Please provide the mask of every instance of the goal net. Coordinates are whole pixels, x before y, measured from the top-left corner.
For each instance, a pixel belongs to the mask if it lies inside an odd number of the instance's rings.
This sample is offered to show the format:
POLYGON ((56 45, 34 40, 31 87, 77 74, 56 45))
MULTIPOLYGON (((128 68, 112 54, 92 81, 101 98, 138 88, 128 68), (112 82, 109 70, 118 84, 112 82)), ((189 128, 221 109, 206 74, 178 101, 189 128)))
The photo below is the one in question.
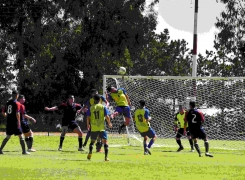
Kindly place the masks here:
MULTIPOLYGON (((174 119, 175 115, 178 111, 178 105, 183 105, 188 109, 188 102, 193 99, 195 99, 197 108, 203 112, 205 119, 204 128, 207 134, 211 148, 224 149, 245 149, 245 78, 214 78, 210 77, 206 78, 176 77, 167 77, 126 76, 124 77, 116 75, 105 75, 103 78, 103 92, 105 92, 107 86, 111 85, 118 88, 123 87, 127 92, 133 106, 137 109, 139 100, 143 99, 146 100, 146 105, 150 112, 150 116, 152 117, 151 126, 155 131, 158 137, 154 147, 178 147, 175 140, 176 135, 173 130, 174 124, 174 119)), ((112 120, 113 128, 111 129, 107 127, 110 144, 121 146, 125 145, 138 146, 142 146, 142 138, 137 130, 133 121, 131 121, 129 126, 119 136, 118 131, 119 126, 123 123, 124 119, 122 115, 112 120)), ((190 147, 188 142, 184 136, 182 142, 186 149, 190 147)), ((114 102, 110 102, 110 112, 114 111, 116 106, 114 102)), ((132 108, 131 112, 133 116, 135 110, 132 108)), ((202 147, 203 143, 199 143, 202 147)))

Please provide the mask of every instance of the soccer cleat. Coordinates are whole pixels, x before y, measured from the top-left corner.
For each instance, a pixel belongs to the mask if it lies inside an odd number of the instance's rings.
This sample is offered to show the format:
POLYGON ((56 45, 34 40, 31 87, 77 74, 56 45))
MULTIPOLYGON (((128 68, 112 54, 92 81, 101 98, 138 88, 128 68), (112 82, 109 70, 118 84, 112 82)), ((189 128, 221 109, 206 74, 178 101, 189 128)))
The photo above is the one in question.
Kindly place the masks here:
POLYGON ((209 157, 213 157, 214 156, 208 153, 205 153, 205 156, 209 157))
POLYGON ((120 124, 119 127, 118 133, 121 134, 122 129, 120 124))
POLYGON ((36 152, 36 150, 34 149, 28 149, 28 152, 36 152))
POLYGON ((108 161, 110 160, 107 158, 105 158, 106 163, 108 161))
POLYGON ((148 155, 148 152, 144 152, 144 155, 148 155))
POLYGON ((86 144, 83 144, 83 148, 87 147, 86 146, 86 144))
POLYGON ((28 152, 23 152, 22 155, 30 155, 30 153, 28 152))
POLYGON ((150 156, 151 154, 151 152, 149 148, 147 147, 146 146, 146 151, 147 151, 150 156))
POLYGON ((88 154, 87 157, 88 160, 92 160, 91 159, 92 154, 88 154))
POLYGON ((193 150, 192 148, 190 152, 194 152, 194 148, 193 150))
POLYGON ((199 154, 199 157, 202 157, 202 154, 199 154))
POLYGON ((62 147, 60 147, 59 146, 58 151, 62 151, 62 147))
POLYGON ((78 148, 78 151, 84 151, 84 149, 82 148, 78 148))
POLYGON ((178 147, 180 148, 176 151, 179 152, 185 149, 182 147, 178 147))

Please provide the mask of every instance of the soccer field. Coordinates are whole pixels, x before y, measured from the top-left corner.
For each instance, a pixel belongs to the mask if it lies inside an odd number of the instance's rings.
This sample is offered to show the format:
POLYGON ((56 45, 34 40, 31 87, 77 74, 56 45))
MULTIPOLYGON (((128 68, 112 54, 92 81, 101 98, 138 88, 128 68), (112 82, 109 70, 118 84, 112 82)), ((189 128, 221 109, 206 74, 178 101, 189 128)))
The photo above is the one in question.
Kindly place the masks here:
MULTIPOLYGON (((40 136, 36 135, 34 141, 34 148, 38 151, 28 156, 21 155, 21 148, 17 137, 12 137, 4 149, 4 155, 0 155, 0 180, 6 180, 24 179, 28 180, 45 179, 49 180, 53 179, 86 180, 113 180, 117 179, 124 180, 137 180, 148 179, 156 180, 160 179, 169 180, 189 179, 212 180, 243 180, 245 176, 245 151, 213 150, 211 146, 210 152, 214 154, 214 158, 202 157, 200 158, 196 152, 193 153, 189 152, 189 146, 185 150, 179 153, 175 152, 177 148, 156 148, 152 148, 152 155, 143 155, 142 147, 118 147, 109 148, 109 156, 110 162, 104 162, 104 153, 94 153, 91 161, 86 160, 88 149, 88 145, 83 153, 77 151, 78 142, 76 136, 67 136, 64 142, 62 152, 57 151, 59 140, 59 136, 40 136)), ((0 134, 0 142, 5 136, 0 134)))

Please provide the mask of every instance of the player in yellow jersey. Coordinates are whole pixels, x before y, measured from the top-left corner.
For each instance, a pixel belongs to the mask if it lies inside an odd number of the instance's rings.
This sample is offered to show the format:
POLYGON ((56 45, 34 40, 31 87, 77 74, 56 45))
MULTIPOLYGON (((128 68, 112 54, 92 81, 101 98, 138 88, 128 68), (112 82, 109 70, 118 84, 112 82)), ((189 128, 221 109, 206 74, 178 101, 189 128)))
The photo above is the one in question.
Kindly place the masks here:
POLYGON ((91 129, 91 142, 89 148, 89 152, 87 158, 89 160, 91 159, 93 148, 93 146, 98 136, 102 139, 102 143, 104 144, 105 157, 105 161, 109 161, 108 156, 108 149, 107 134, 105 128, 105 119, 106 119, 110 128, 112 128, 112 125, 110 121, 109 112, 107 108, 101 104, 99 104, 100 98, 99 94, 94 96, 95 104, 90 107, 87 112, 87 128, 90 129, 91 129))
MULTIPOLYGON (((94 97, 97 93, 98 96, 98 91, 95 89, 91 89, 90 92, 90 97, 88 101, 86 102, 84 107, 82 108, 86 110, 87 109, 89 109, 94 103, 94 97)), ((96 150, 97 152, 101 152, 102 143, 100 138, 98 138, 97 141, 96 146, 96 150)), ((109 103, 105 98, 104 96, 100 95, 99 94, 100 98, 99 103, 102 104, 104 102, 105 103, 107 108, 109 107, 109 103)), ((85 141, 83 145, 83 147, 86 147, 89 137, 90 139, 90 134, 91 132, 89 128, 88 131, 86 135, 85 141)))
POLYGON ((144 150, 144 154, 146 155, 150 154, 151 155, 150 147, 151 149, 151 147, 154 143, 157 137, 153 129, 151 128, 150 123, 151 118, 149 112, 149 110, 145 108, 145 102, 144 100, 140 100, 139 102, 140 104, 140 108, 135 111, 134 118, 136 125, 137 128, 141 135, 144 139, 143 142, 144 150), (147 139, 148 137, 151 138, 151 139, 148 145, 147 144, 147 139))
POLYGON ((110 86, 107 89, 107 90, 109 93, 108 95, 106 92, 106 97, 107 101, 113 100, 115 101, 117 106, 115 111, 111 116, 112 119, 118 115, 119 114, 123 113, 126 122, 120 126, 119 127, 119 134, 120 134, 122 129, 126 126, 128 126, 130 122, 131 116, 130 110, 131 104, 129 97, 127 94, 125 89, 123 88, 118 88, 118 89, 114 87, 110 86))
MULTIPOLYGON (((183 136, 184 132, 184 128, 185 120, 184 122, 185 116, 186 111, 185 110, 180 104, 179 108, 179 112, 176 114, 175 119, 175 132, 177 133, 176 136, 176 141, 179 146, 178 150, 176 151, 178 152, 182 151, 184 148, 181 142, 180 138, 183 136), (179 130, 178 128, 179 126, 179 130)), ((193 140, 192 140, 190 132, 188 130, 188 124, 187 126, 187 134, 191 148, 191 152, 194 152, 193 140)))

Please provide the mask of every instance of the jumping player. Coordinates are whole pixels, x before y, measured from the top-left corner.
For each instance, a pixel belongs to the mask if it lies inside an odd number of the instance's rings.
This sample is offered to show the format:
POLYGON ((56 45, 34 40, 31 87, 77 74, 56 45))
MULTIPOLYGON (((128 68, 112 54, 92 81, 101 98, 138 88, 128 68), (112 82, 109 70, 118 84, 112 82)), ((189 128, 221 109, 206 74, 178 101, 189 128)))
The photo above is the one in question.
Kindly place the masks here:
MULTIPOLYGON (((177 133, 176 136, 176 141, 179 146, 178 150, 176 151, 178 152, 182 151, 184 148, 182 144, 180 139, 183 135, 184 131, 184 126, 185 120, 184 122, 185 114, 186 112, 184 108, 180 105, 179 107, 179 111, 175 116, 175 132, 177 133), (178 126, 180 127, 178 130, 178 126)), ((186 128, 187 134, 191 148, 191 152, 194 152, 193 141, 191 137, 190 132, 188 130, 188 123, 186 128)))
POLYGON ((154 131, 150 126, 150 122, 149 122, 151 119, 150 115, 149 110, 145 108, 145 101, 143 100, 139 100, 140 108, 136 110, 134 115, 134 119, 136 123, 136 126, 140 133, 143 138, 144 138, 143 143, 144 151, 144 155, 148 155, 149 154, 151 155, 150 147, 151 149, 151 147, 154 143, 157 137, 154 131), (150 141, 147 147, 147 139, 148 137, 152 139, 150 141))
POLYGON ((62 132, 60 138, 60 144, 58 150, 61 151, 62 151, 62 147, 65 136, 68 130, 68 128, 74 130, 72 131, 78 134, 78 138, 79 146, 78 151, 83 151, 82 145, 83 143, 83 137, 82 139, 83 134, 79 126, 75 120, 76 115, 77 113, 79 114, 82 108, 82 107, 80 104, 74 103, 74 97, 73 95, 69 95, 67 99, 67 102, 63 103, 58 106, 53 107, 51 108, 45 107, 45 110, 49 111, 62 110, 63 110, 64 113, 62 121, 62 132))
MULTIPOLYGON (((90 99, 86 102, 84 107, 82 108, 85 109, 89 109, 93 104, 94 106, 94 96, 97 95, 98 95, 98 91, 96 89, 92 89, 90 92, 90 99)), ((96 146, 96 150, 97 152, 101 152, 102 143, 100 138, 98 138, 97 141, 96 146)), ((106 109, 107 108, 109 107, 109 103, 105 98, 104 96, 100 95, 99 94, 100 98, 99 102, 101 105, 103 101, 106 105, 106 109)), ((88 141, 89 137, 90 139, 90 134, 91 132, 89 128, 88 131, 86 135, 85 141, 83 145, 83 147, 86 147, 86 145, 88 141)))
POLYGON ((100 96, 99 95, 95 95, 94 98, 95 104, 90 107, 87 112, 87 128, 89 129, 91 128, 91 142, 89 148, 89 152, 87 158, 89 160, 91 159, 93 148, 94 143, 98 136, 101 138, 104 145, 105 157, 105 161, 109 161, 108 156, 108 149, 107 134, 105 128, 105 119, 106 119, 110 128, 112 128, 112 124, 111 124, 109 116, 109 112, 107 108, 101 104, 99 104, 100 98, 100 96))
POLYGON ((184 131, 184 135, 186 135, 187 122, 188 124, 190 133, 194 141, 194 145, 200 157, 202 156, 201 153, 197 140, 197 138, 203 139, 204 141, 205 148, 206 152, 205 155, 209 157, 213 157, 214 156, 209 153, 209 144, 206 135, 202 126, 202 125, 204 122, 204 117, 202 113, 196 109, 195 108, 195 102, 191 102, 189 103, 190 109, 186 114, 185 117, 184 131))
POLYGON ((107 90, 110 94, 109 93, 108 95, 106 91, 106 96, 107 101, 113 100, 115 101, 117 106, 115 111, 111 116, 112 119, 118 115, 118 114, 123 113, 123 114, 125 118, 126 122, 120 126, 119 127, 119 134, 120 134, 123 128, 129 125, 131 117, 130 109, 131 105, 131 103, 128 95, 127 94, 125 89, 124 88, 120 88, 116 89, 115 87, 109 86, 107 89, 107 90))
POLYGON ((20 140, 20 144, 22 149, 22 153, 23 155, 27 155, 31 154, 27 152, 25 148, 25 143, 22 135, 21 122, 20 118, 21 104, 17 101, 19 94, 17 91, 13 91, 12 94, 12 99, 8 101, 2 113, 5 117, 7 117, 6 136, 6 137, 2 142, 0 149, 0 154, 4 154, 3 153, 2 151, 5 146, 11 137, 13 135, 18 136, 20 140))
POLYGON ((24 106, 25 101, 25 97, 24 95, 20 95, 18 99, 18 100, 21 104, 22 108, 21 109, 20 115, 21 119, 21 125, 23 133, 25 137, 25 141, 28 149, 28 152, 36 152, 36 150, 32 148, 33 142, 33 133, 29 126, 27 121, 26 120, 26 119, 31 120, 35 123, 36 123, 36 120, 32 117, 27 115, 26 113, 25 104, 24 106))

